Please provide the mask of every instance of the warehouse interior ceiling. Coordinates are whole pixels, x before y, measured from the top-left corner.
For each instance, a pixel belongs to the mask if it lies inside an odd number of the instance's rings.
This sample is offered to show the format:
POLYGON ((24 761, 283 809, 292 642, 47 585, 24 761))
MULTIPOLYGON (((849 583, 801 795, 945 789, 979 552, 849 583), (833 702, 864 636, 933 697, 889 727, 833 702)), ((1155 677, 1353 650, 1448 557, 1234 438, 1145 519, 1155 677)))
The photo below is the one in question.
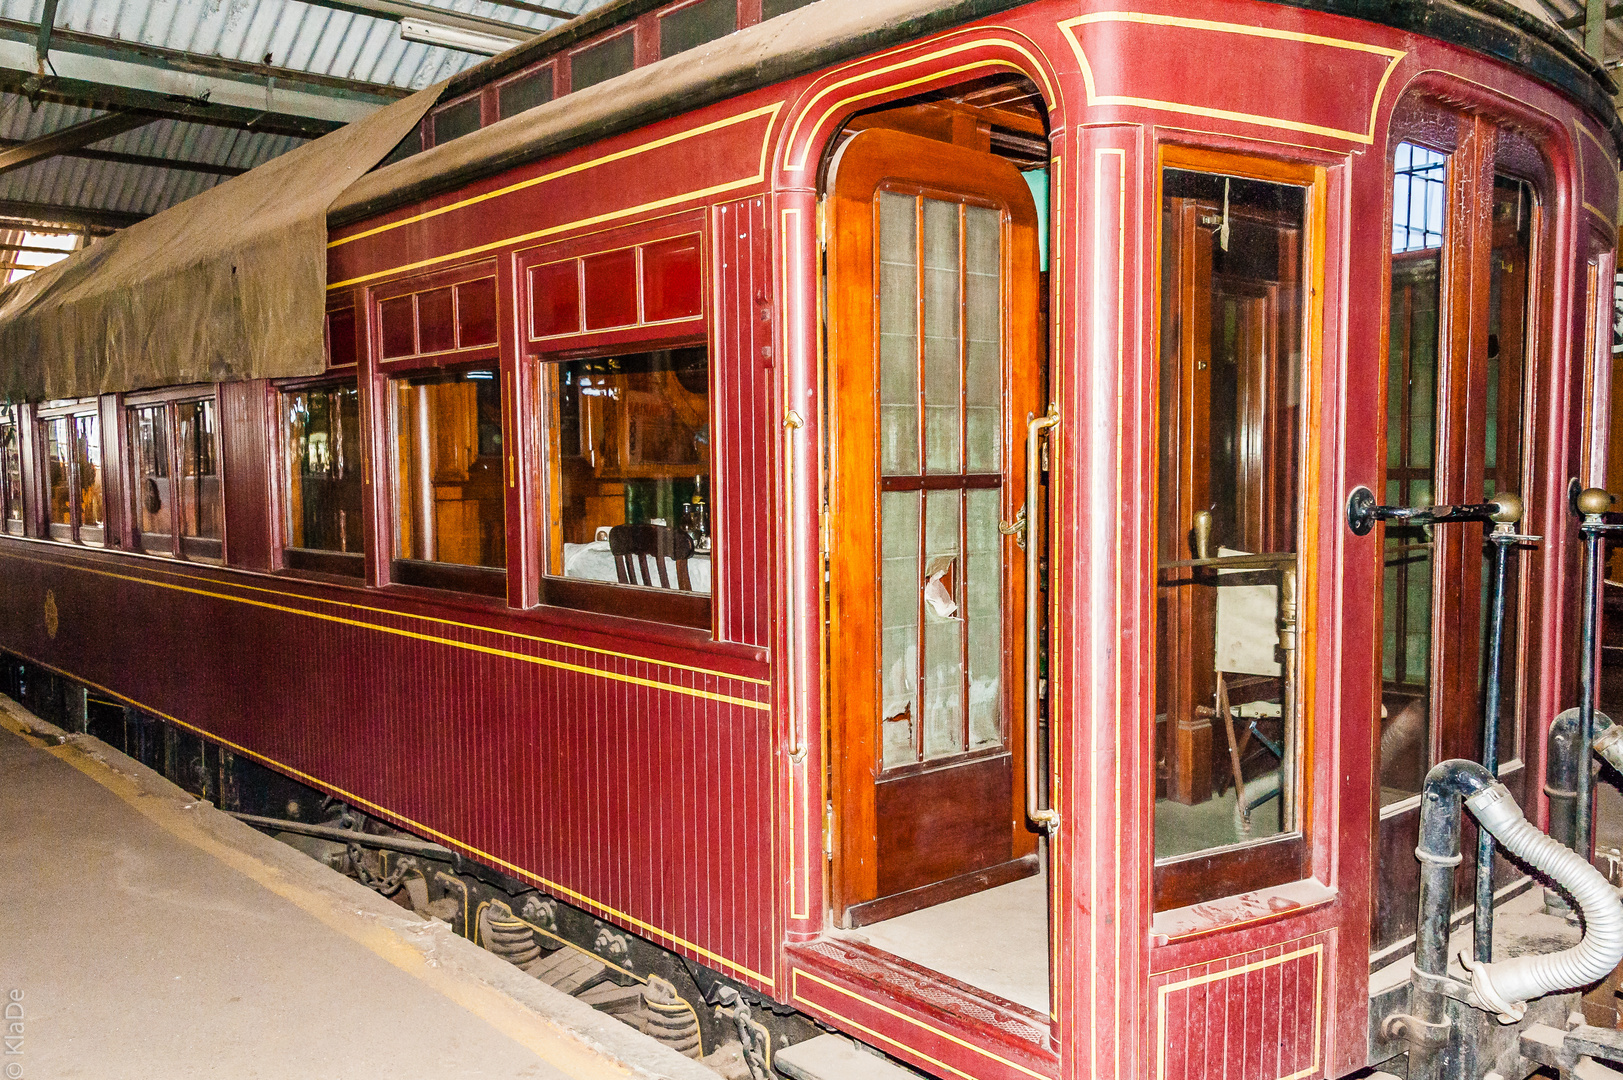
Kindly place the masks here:
POLYGON ((0 270, 8 283, 104 235, 145 218, 393 101, 469 68, 494 52, 555 27, 602 4, 600 0, 0 0, 0 270))

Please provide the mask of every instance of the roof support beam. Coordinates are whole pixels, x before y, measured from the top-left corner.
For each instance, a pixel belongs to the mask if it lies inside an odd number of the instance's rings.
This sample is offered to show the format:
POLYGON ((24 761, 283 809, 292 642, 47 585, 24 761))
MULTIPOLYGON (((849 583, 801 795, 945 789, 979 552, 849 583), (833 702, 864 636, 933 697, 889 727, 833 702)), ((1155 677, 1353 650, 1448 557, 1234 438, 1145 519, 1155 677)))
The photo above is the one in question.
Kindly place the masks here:
POLYGON ((88 120, 48 134, 0 152, 0 174, 5 173, 150 123, 155 118, 148 114, 115 112, 88 120))
MULTIPOLYGON (((60 156, 206 174, 227 177, 239 176, 248 170, 244 167, 181 159, 172 159, 82 147, 77 149, 63 151, 60 156)), ((22 140, 0 139, 0 150, 25 145, 22 140)))
POLYGON ((35 229, 34 222, 44 227, 35 231, 115 231, 138 222, 149 215, 120 211, 6 200, 0 200, 0 228, 35 229))
MULTIPOLYGON (((468 15, 414 0, 307 0, 317 6, 398 22, 406 18, 415 18, 478 33, 519 40, 535 36, 544 30, 479 16, 468 15)), ((574 13, 537 4, 524 3, 511 5, 566 21, 575 18, 574 13)))
POLYGON ((42 64, 48 61, 49 51, 59 0, 45 0, 41 17, 36 44, 36 57, 42 64))
POLYGON ((1584 49, 1598 61, 1604 61, 1604 34, 1606 14, 1605 0, 1587 0, 1584 29, 1584 49))

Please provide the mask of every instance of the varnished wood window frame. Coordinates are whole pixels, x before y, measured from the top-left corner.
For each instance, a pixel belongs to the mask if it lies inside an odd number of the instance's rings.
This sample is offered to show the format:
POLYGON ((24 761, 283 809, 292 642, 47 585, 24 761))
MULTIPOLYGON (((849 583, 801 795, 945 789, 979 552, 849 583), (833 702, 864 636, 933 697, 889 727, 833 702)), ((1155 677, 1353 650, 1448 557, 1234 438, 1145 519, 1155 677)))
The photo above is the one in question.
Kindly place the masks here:
POLYGON ((8 403, 0 403, 0 427, 9 427, 13 429, 19 468, 19 487, 15 494, 16 500, 17 520, 14 526, 9 517, 10 505, 5 493, 4 480, 5 460, 0 456, 0 536, 24 536, 27 532, 28 517, 27 510, 27 496, 24 489, 28 486, 30 472, 24 450, 22 409, 18 406, 8 403))
MULTIPOLYGON (((129 551, 165 558, 216 565, 224 565, 227 539, 225 504, 229 497, 226 480, 223 439, 226 419, 220 405, 217 385, 213 384, 190 384, 122 395, 116 404, 119 420, 119 458, 128 462, 128 491, 124 500, 127 525, 123 530, 123 544, 129 551), (206 548, 216 542, 209 538, 182 537, 178 497, 182 460, 179 432, 181 406, 206 400, 213 402, 215 415, 214 449, 221 489, 221 533, 217 555, 208 553, 206 548), (139 488, 136 473, 138 460, 134 447, 135 430, 130 418, 136 410, 163 407, 171 483, 171 529, 169 551, 148 549, 144 544, 140 527, 139 488)), ((105 457, 107 438, 104 434, 103 443, 105 457)))
MULTIPOLYGON (((1151 828, 1153 911, 1162 911, 1316 877, 1312 843, 1319 823, 1314 800, 1318 760, 1314 725, 1318 703, 1314 661, 1317 653, 1316 606, 1323 513, 1332 512, 1318 503, 1325 440, 1317 425, 1323 398, 1322 375, 1325 329, 1324 295, 1330 210, 1328 201, 1329 169, 1324 165, 1263 156, 1257 152, 1221 150, 1165 141, 1157 146, 1153 187, 1152 296, 1160 297, 1162 285, 1162 211, 1164 174, 1171 169, 1255 180, 1304 188, 1301 392, 1302 418, 1298 508, 1298 590, 1296 706, 1299 715, 1297 825, 1290 834, 1159 860, 1153 859, 1154 834, 1151 828)), ((1152 356, 1160 353, 1160 304, 1153 303, 1155 327, 1151 342, 1152 356)), ((1156 610, 1156 579, 1152 577, 1147 590, 1148 611, 1156 610)), ((1158 529, 1151 529, 1149 563, 1155 566, 1158 529)), ((1154 753, 1146 757, 1147 781, 1154 792, 1154 753)), ((1150 671, 1158 670, 1154 635, 1150 635, 1150 671)), ((1159 442, 1157 438, 1150 474, 1159 477, 1159 442)), ((1160 417, 1160 387, 1157 383, 1154 415, 1160 417)))
POLYGON ((354 363, 346 366, 331 367, 324 375, 275 383, 269 389, 273 430, 271 440, 274 455, 271 493, 273 550, 280 561, 276 568, 287 571, 340 578, 347 583, 359 583, 365 579, 365 552, 369 549, 371 526, 366 478, 371 475, 371 441, 364 398, 364 381, 354 363), (294 510, 288 490, 287 475, 293 464, 293 450, 288 440, 284 401, 288 395, 353 386, 356 390, 359 412, 357 441, 361 455, 362 501, 362 535, 360 552, 343 552, 326 549, 292 547, 288 542, 291 535, 290 516, 294 510))
MULTIPOLYGON (((526 540, 536 551, 541 604, 702 630, 715 637, 716 591, 719 566, 716 519, 711 520, 712 551, 711 592, 704 594, 610 582, 600 582, 551 574, 548 569, 555 508, 561 487, 560 463, 551 450, 554 419, 552 405, 557 391, 556 372, 562 364, 577 360, 616 357, 664 349, 703 348, 706 353, 707 383, 707 411, 712 425, 715 419, 715 347, 707 332, 673 337, 648 337, 643 340, 623 340, 590 349, 574 349, 531 357, 535 437, 535 457, 530 466, 539 480, 536 491, 537 507, 534 535, 526 540)), ((710 446, 711 507, 714 514, 716 486, 719 478, 713 440, 710 446)))
POLYGON ((108 464, 111 458, 107 451, 107 435, 98 397, 86 397, 45 403, 36 407, 33 414, 37 461, 33 470, 40 480, 39 518, 41 538, 55 542, 95 548, 117 546, 110 544, 108 493, 110 489, 108 464), (103 500, 102 525, 87 527, 100 530, 100 537, 88 539, 81 534, 81 482, 77 455, 69 453, 70 520, 66 526, 50 521, 49 440, 46 433, 48 426, 63 418, 69 420, 70 446, 75 442, 76 421, 87 416, 96 419, 100 447, 103 500))
MULTIPOLYGON (((398 455, 400 424, 396 385, 418 379, 453 376, 483 369, 491 370, 500 400, 503 474, 514 468, 512 455, 520 453, 510 440, 517 436, 511 429, 511 380, 507 375, 497 345, 443 354, 409 367, 401 360, 377 373, 373 392, 382 396, 377 411, 382 421, 385 452, 383 474, 387 480, 381 505, 386 508, 388 528, 380 550, 389 573, 385 584, 467 594, 505 605, 509 593, 508 581, 517 564, 514 548, 515 531, 509 517, 510 506, 503 487, 504 565, 497 567, 403 558, 399 555, 401 499, 398 455)), ((374 330, 377 324, 378 303, 375 296, 369 299, 374 330)), ((367 430, 366 405, 363 399, 363 430, 367 430)))

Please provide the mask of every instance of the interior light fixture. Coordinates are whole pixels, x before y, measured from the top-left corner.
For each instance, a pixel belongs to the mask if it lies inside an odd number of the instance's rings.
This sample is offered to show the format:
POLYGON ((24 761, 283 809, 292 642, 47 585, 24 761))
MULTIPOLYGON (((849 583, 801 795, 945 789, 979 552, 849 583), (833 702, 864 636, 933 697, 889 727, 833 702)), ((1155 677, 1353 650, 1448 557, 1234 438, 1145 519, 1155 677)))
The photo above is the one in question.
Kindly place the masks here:
POLYGON ((403 40, 435 45, 481 55, 494 55, 519 44, 519 39, 465 29, 418 18, 402 18, 399 24, 400 35, 403 40))

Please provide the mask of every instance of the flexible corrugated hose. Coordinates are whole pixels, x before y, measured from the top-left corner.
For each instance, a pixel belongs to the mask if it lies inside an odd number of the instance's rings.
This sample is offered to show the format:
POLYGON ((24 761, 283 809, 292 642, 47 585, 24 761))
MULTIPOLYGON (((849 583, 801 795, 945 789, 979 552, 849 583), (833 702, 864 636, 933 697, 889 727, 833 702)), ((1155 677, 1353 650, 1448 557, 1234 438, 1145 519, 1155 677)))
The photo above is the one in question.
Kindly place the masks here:
POLYGON ((1609 974, 1623 959, 1623 905, 1610 882, 1583 857, 1548 836, 1527 821, 1511 793, 1497 781, 1464 801, 1477 819, 1505 849, 1565 888, 1583 911, 1585 934, 1576 946, 1556 953, 1516 957, 1493 963, 1473 963, 1468 955, 1464 960, 1472 975, 1472 989, 1482 1005, 1499 1014, 1499 1020, 1509 1024, 1522 1018, 1527 1000, 1592 984, 1609 974))

